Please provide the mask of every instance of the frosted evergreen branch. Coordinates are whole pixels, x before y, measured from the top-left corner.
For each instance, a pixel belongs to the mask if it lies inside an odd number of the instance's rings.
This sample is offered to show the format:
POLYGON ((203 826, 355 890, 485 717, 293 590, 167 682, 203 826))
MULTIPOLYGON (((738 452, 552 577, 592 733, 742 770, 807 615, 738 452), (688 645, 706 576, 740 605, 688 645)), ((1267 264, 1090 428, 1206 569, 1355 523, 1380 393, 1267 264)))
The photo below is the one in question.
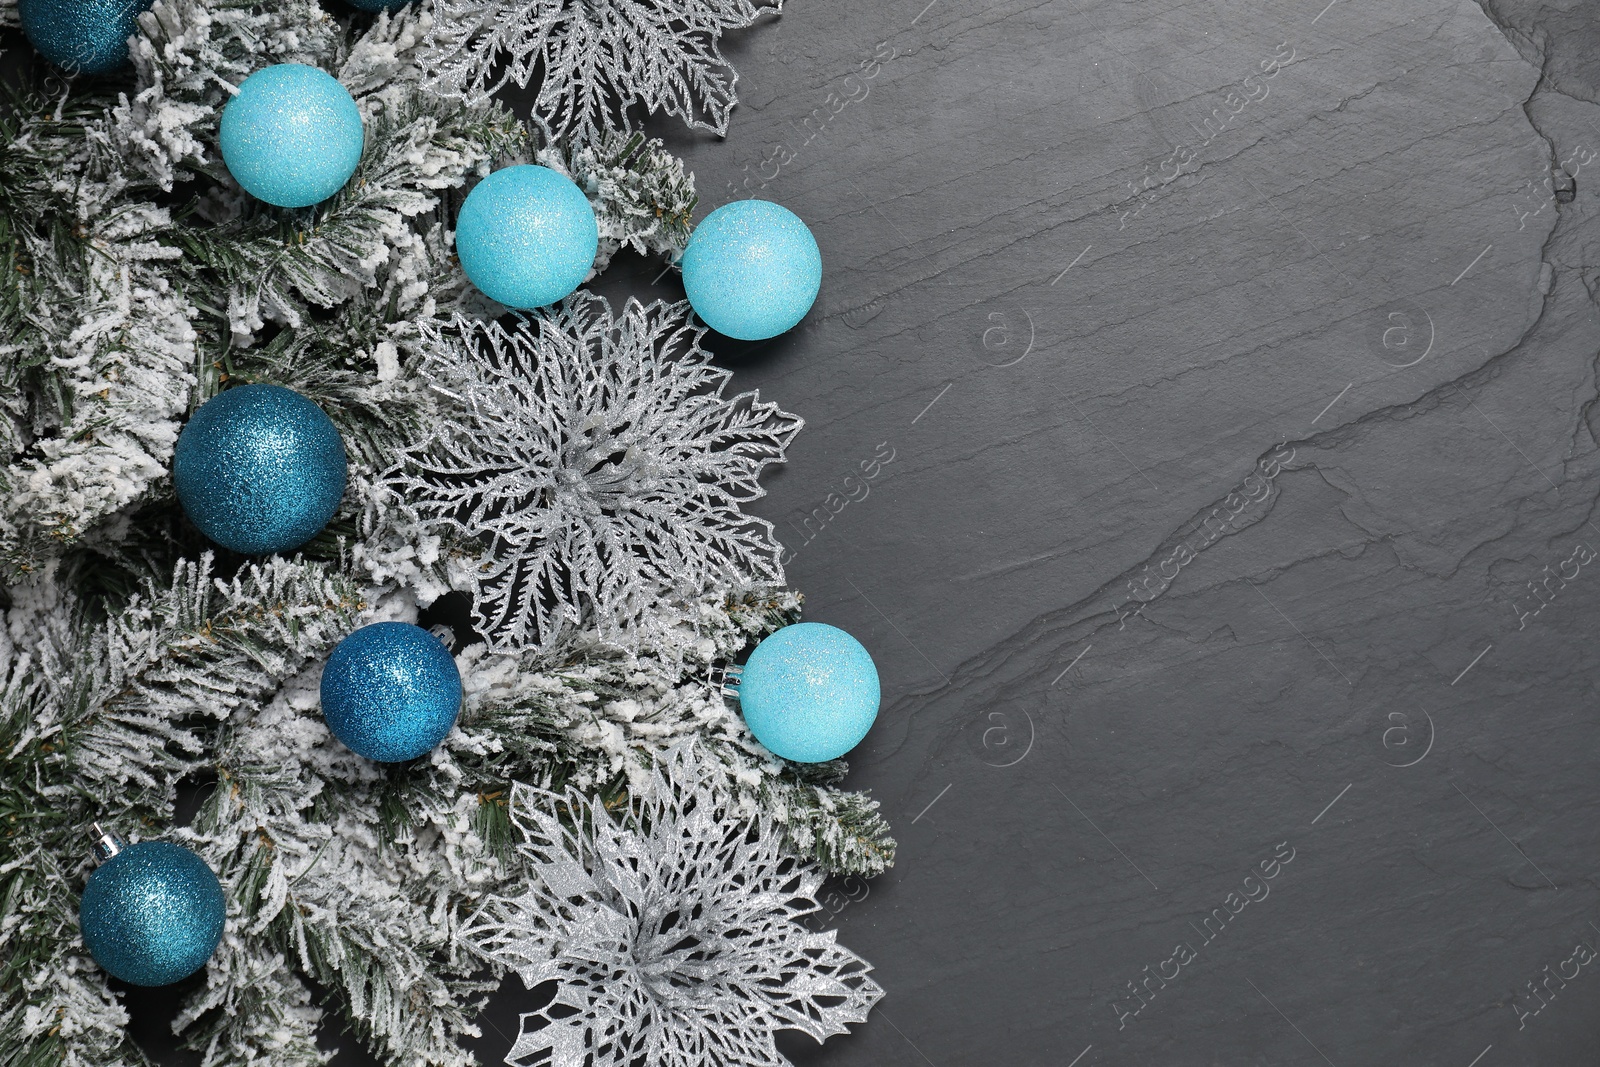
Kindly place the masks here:
POLYGON ((126 1017, 77 937, 75 892, 87 873, 86 829, 98 819, 137 837, 140 828, 169 825, 178 781, 204 767, 209 736, 220 720, 259 700, 345 629, 362 604, 358 587, 326 569, 279 560, 247 568, 227 582, 212 579, 209 559, 180 565, 170 583, 151 583, 111 619, 100 622, 46 579, 15 589, 0 660, 0 743, 7 755, 7 786, 0 804, 11 833, 6 858, 0 865, 0 957, 9 960, 0 982, 0 1019, 20 1020, 0 1046, 0 1056, 41 1041, 67 1063, 90 1067, 143 1059, 122 1038, 126 1017))
POLYGON ((243 1050, 258 1050, 259 1015, 275 1008, 275 1000, 260 998, 250 968, 257 960, 285 958, 337 997, 361 1042, 396 1064, 471 1064, 455 1038, 474 1031, 470 1019, 482 995, 493 988, 456 949, 453 914, 492 871, 469 828, 475 797, 458 797, 453 807, 438 793, 421 800, 398 827, 385 825, 385 809, 394 806, 393 783, 329 739, 316 713, 291 699, 276 701, 233 731, 223 743, 219 783, 189 834, 239 902, 239 913, 207 975, 207 988, 194 996, 177 1025, 196 1023, 186 1041, 196 1047, 222 1042, 243 1050))
POLYGON ((389 288, 402 310, 411 311, 436 285, 461 291, 462 283, 441 276, 440 248, 429 246, 423 232, 437 224, 442 192, 487 169, 493 159, 517 152, 526 141, 522 126, 496 104, 467 113, 426 96, 417 96, 368 118, 368 145, 352 181, 329 201, 301 211, 283 211, 252 202, 217 227, 187 229, 180 235, 187 262, 205 270, 227 288, 231 343, 248 345, 268 320, 296 328, 307 321, 309 308, 324 308, 372 296, 371 290, 389 288))
POLYGON ((28 572, 102 517, 130 503, 161 470, 188 396, 195 349, 190 307, 166 272, 176 253, 159 243, 172 224, 166 209, 138 200, 148 185, 121 173, 114 151, 94 134, 103 120, 91 104, 24 92, 0 123, 0 328, 0 441, 7 448, 0 467, 0 573, 13 577, 28 572))
MULTIPOLYGON (((461 737, 476 746, 455 756, 474 782, 487 793, 526 776, 527 748, 546 753, 547 768, 561 783, 616 796, 646 786, 653 763, 677 743, 699 737, 703 753, 720 766, 727 784, 745 803, 770 812, 788 847, 832 873, 875 875, 893 863, 895 843, 870 797, 841 790, 843 762, 800 767, 774 757, 756 742, 738 713, 712 684, 718 668, 768 633, 799 618, 799 598, 794 594, 749 593, 678 605, 679 628, 643 655, 624 656, 593 649, 569 649, 565 664, 497 654, 479 645, 462 655, 466 696, 461 723, 461 737), (495 736, 519 739, 510 752, 496 745, 495 736)), ((506 828, 486 815, 498 831, 506 828)))
POLYGON ((596 211, 600 241, 594 272, 603 271, 618 250, 626 246, 641 254, 660 254, 675 262, 685 249, 692 226, 692 214, 698 201, 693 176, 679 159, 666 151, 660 138, 646 139, 643 134, 607 130, 592 142, 569 139, 545 144, 535 154, 534 161, 571 177, 588 195, 596 211))

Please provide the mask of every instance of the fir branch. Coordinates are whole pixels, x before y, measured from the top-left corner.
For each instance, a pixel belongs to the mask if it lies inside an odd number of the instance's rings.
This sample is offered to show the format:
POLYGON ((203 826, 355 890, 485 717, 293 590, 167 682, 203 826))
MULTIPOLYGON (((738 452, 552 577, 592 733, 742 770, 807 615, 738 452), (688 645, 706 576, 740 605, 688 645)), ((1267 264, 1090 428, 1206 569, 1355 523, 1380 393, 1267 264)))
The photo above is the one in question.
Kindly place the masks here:
POLYGON ((646 139, 643 134, 606 130, 590 139, 567 139, 547 143, 536 152, 534 161, 568 176, 583 189, 595 208, 601 241, 593 273, 603 271, 617 251, 626 246, 641 254, 662 254, 675 263, 686 247, 691 230, 693 211, 698 201, 693 176, 679 159, 666 151, 660 138, 646 139))
MULTIPOLYGON (((87 873, 86 832, 91 821, 103 821, 132 836, 170 826, 178 780, 202 768, 218 721, 260 700, 346 629, 363 604, 358 586, 325 567, 278 560, 245 569, 228 582, 212 579, 209 559, 180 565, 169 584, 151 583, 115 617, 99 623, 47 580, 16 590, 0 678, 0 743, 7 754, 7 788, 1 810, 8 848, 0 870, 0 957, 9 960, 0 982, 0 1019, 18 1023, 4 1031, 25 1047, 37 1039, 58 1048, 62 1061, 87 1067, 139 1059, 121 1036, 126 1017, 77 936, 76 891, 87 873)), ((0 1046, 0 1056, 18 1055, 10 1039, 0 1046)))
POLYGON ((461 293, 465 287, 457 266, 440 262, 441 249, 425 239, 441 216, 441 192, 460 185, 494 159, 515 152, 522 142, 522 127, 498 104, 467 111, 424 96, 416 96, 367 116, 367 146, 352 181, 330 200, 311 208, 289 211, 241 201, 237 215, 212 228, 188 227, 176 235, 190 269, 226 290, 232 344, 248 345, 267 320, 298 328, 308 322, 307 308, 328 308, 363 297, 381 306, 386 297, 411 311, 422 296, 442 288, 461 293))
POLYGON ((320 664, 312 666, 264 706, 232 720, 216 745, 219 782, 186 835, 217 872, 239 907, 203 990, 194 995, 177 1022, 191 1047, 209 1049, 207 1063, 241 1063, 260 1053, 261 1016, 279 1002, 259 995, 252 970, 263 959, 287 959, 310 980, 337 996, 351 1028, 366 1046, 396 1064, 470 1064, 456 1039, 473 1031, 471 1013, 494 984, 457 946, 455 929, 480 885, 494 880, 496 866, 471 828, 477 799, 451 788, 450 776, 428 765, 388 768, 361 759, 331 739, 315 705, 320 664))
POLYGON ((0 233, 0 255, 10 267, 0 285, 0 399, 6 414, 0 442, 9 445, 0 473, 0 572, 13 578, 34 569, 93 523, 133 501, 161 471, 188 394, 193 350, 192 310, 163 268, 177 254, 158 243, 171 221, 165 209, 138 199, 150 185, 121 171, 114 150, 102 136, 104 120, 92 103, 71 98, 51 100, 35 92, 14 97, 0 153, 0 202, 6 222, 0 233))
MULTIPOLYGON (((642 655, 626 657, 583 646, 568 646, 563 659, 499 656, 478 645, 463 654, 466 698, 459 731, 446 740, 464 785, 498 801, 513 782, 543 781, 548 774, 562 785, 619 793, 644 786, 654 762, 686 737, 701 737, 703 753, 718 763, 731 788, 747 804, 771 813, 789 848, 834 873, 872 876, 892 865, 895 845, 873 799, 838 788, 846 769, 841 761, 812 766, 790 764, 771 755, 753 739, 741 717, 713 686, 719 667, 760 637, 799 618, 799 598, 796 594, 754 590, 677 606, 676 643, 657 644, 642 655)), ((486 826, 499 827, 499 814, 480 815, 486 826)))

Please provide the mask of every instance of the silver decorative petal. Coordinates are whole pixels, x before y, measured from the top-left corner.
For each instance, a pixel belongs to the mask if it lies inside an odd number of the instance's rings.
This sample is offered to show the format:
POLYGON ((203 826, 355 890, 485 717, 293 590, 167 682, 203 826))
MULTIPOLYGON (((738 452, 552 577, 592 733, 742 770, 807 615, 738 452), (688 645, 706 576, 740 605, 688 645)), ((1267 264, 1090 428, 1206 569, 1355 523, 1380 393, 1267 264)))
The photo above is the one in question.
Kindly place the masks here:
POLYGON ((796 921, 815 911, 821 872, 785 853, 767 816, 741 816, 693 744, 673 749, 653 774, 651 790, 617 813, 572 789, 559 793, 518 784, 511 797, 511 818, 522 838, 518 849, 530 872, 527 890, 517 897, 492 897, 468 923, 462 936, 482 953, 518 973, 528 988, 553 980, 558 988, 551 1004, 522 1016, 522 1030, 506 1062, 518 1066, 548 1060, 550 1067, 628 1067, 640 1061, 660 1067, 730 1064, 788 1067, 772 1040, 777 1029, 796 1029, 820 1041, 863 1020, 882 994, 866 962, 836 943, 834 931, 812 933, 796 921))
POLYGON ((510 82, 524 88, 537 76, 540 84, 531 110, 558 136, 595 137, 604 129, 627 128, 630 104, 677 115, 690 125, 725 134, 738 75, 720 53, 719 36, 726 30, 748 26, 763 14, 780 12, 782 0, 435 0, 432 28, 420 61, 435 91, 477 102, 510 82))
POLYGON ((617 319, 604 299, 581 290, 556 307, 518 319, 512 327, 463 319, 425 327, 425 375, 457 409, 387 475, 389 484, 426 525, 482 543, 485 556, 475 576, 474 613, 479 630, 495 648, 549 647, 572 628, 592 628, 601 639, 628 648, 647 638, 646 619, 673 615, 658 609, 675 597, 692 597, 715 587, 782 586, 783 573, 771 524, 743 513, 740 506, 765 494, 757 479, 766 464, 783 461, 785 448, 804 422, 751 394, 721 395, 731 373, 711 366, 686 302, 642 305, 631 297, 617 319))

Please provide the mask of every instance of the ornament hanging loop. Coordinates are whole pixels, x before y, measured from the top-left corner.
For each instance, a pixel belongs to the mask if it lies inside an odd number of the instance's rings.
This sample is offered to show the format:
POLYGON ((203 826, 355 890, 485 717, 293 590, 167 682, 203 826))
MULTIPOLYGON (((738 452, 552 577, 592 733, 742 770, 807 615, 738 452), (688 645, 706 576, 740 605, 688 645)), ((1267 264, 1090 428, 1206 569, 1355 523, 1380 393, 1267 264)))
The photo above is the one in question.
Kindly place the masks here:
POLYGON ((713 675, 713 686, 718 689, 724 697, 731 697, 737 703, 739 696, 739 687, 742 681, 743 667, 737 664, 729 664, 718 672, 719 676, 713 675))
POLYGON ((93 855, 97 863, 103 863, 128 847, 126 841, 119 835, 96 822, 91 824, 90 831, 93 855))

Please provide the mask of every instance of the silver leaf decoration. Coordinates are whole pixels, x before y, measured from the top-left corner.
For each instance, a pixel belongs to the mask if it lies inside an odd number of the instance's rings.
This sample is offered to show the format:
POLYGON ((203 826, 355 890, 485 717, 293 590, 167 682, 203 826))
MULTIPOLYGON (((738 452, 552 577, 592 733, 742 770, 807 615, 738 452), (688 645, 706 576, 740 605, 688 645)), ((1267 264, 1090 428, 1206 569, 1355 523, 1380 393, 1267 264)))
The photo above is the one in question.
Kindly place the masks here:
POLYGON ((474 614, 478 629, 496 649, 547 648, 575 628, 587 628, 612 645, 630 649, 649 637, 650 620, 682 616, 666 605, 714 589, 784 584, 771 523, 742 513, 741 505, 765 495, 757 480, 766 464, 783 461, 785 448, 804 422, 749 393, 723 397, 730 372, 711 366, 686 302, 642 305, 631 297, 617 319, 604 299, 581 290, 560 304, 506 326, 463 319, 424 327, 425 375, 454 410, 386 476, 398 498, 429 529, 483 545, 484 559, 474 568, 474 614))
POLYGON ((679 116, 689 125, 725 134, 738 75, 720 53, 719 39, 724 30, 747 27, 763 14, 780 12, 782 0, 435 0, 432 27, 420 60, 435 91, 477 102, 513 81, 520 88, 539 80, 531 111, 557 136, 595 137, 604 129, 628 128, 630 104, 679 116))
POLYGON ((673 749, 652 774, 650 790, 616 811, 572 788, 559 793, 517 784, 510 799, 510 814, 529 875, 524 893, 490 898, 466 925, 462 936, 485 956, 516 972, 529 989, 553 981, 557 988, 552 1002, 522 1016, 522 1029, 506 1061, 516 1067, 548 1062, 549 1067, 702 1067, 712 1064, 788 1067, 772 1040, 776 1029, 798 1029, 819 1041, 847 1031, 846 1023, 863 1022, 884 991, 869 977, 870 965, 836 942, 836 931, 811 932, 797 921, 816 910, 821 871, 784 852, 767 815, 742 813, 691 742, 673 749))

